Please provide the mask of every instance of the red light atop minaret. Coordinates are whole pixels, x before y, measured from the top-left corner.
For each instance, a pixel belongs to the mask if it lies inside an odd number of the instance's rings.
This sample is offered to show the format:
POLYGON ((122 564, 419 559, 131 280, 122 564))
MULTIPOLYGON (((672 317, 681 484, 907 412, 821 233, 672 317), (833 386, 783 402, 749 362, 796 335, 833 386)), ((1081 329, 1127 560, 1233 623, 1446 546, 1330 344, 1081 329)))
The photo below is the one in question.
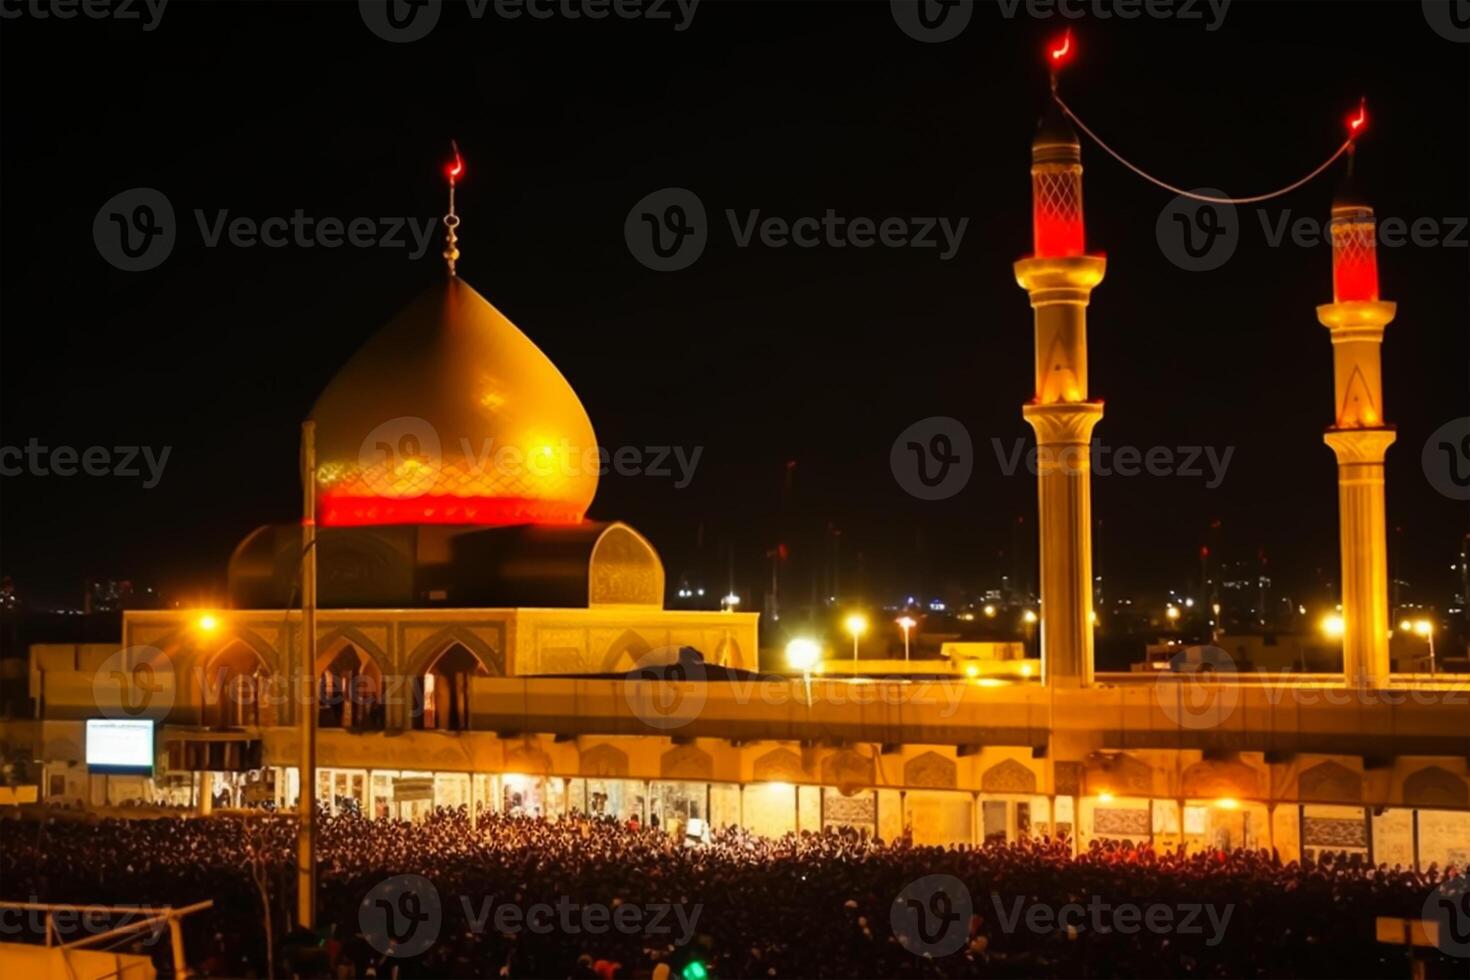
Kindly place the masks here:
POLYGON ((1349 139, 1354 139, 1361 135, 1366 129, 1368 121, 1366 110, 1366 100, 1362 99, 1356 113, 1348 117, 1347 122, 1349 139))
POLYGON ((1074 50, 1071 30, 1069 29, 1059 40, 1055 40, 1048 46, 1049 64, 1053 71, 1062 67, 1071 60, 1074 50))
POLYGON ((452 162, 446 165, 445 172, 451 184, 457 182, 464 172, 464 167, 462 159, 456 145, 454 148, 454 158, 452 162))

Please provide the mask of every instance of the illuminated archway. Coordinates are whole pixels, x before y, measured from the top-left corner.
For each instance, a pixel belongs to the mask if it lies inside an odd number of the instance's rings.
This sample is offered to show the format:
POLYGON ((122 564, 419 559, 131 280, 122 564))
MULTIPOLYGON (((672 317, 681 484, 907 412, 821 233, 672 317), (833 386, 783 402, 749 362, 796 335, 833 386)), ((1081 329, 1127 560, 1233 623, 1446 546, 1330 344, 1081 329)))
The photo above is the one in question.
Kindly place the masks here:
POLYGON ((207 727, 222 728, 253 726, 271 726, 276 724, 276 706, 270 690, 271 671, 264 657, 249 644, 239 639, 233 639, 203 661, 197 681, 202 724, 207 727))

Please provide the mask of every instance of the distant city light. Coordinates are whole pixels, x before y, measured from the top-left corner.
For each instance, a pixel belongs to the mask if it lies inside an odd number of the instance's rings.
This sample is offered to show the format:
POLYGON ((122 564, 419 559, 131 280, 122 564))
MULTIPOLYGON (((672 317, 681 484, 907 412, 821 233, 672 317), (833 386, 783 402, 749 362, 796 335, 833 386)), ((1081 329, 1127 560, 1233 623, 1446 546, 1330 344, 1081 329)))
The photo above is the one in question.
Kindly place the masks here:
POLYGON ((1320 624, 1321 630, 1326 636, 1336 638, 1343 636, 1345 628, 1345 624, 1343 616, 1339 614, 1329 614, 1323 618, 1320 624))
POLYGON ((990 604, 986 604, 983 609, 984 614, 989 618, 994 618, 996 614, 996 607, 990 604))
POLYGON ((1023 615, 1023 621, 1027 624, 1035 624, 1038 620, 1037 614, 1032 610, 1027 609, 1023 615))

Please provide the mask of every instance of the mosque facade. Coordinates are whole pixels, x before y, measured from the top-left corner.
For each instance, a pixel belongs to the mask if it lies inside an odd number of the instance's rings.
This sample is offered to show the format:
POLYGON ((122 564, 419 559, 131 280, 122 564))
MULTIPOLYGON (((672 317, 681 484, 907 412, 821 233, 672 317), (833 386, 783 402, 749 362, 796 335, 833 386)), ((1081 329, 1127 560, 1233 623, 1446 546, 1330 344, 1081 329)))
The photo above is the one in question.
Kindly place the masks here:
MULTIPOLYGON (((316 607, 310 620, 302 614, 303 526, 269 525, 250 533, 231 556, 226 609, 125 612, 121 645, 33 646, 29 674, 37 719, 6 725, 6 741, 27 746, 40 766, 44 802, 105 810, 299 805, 302 712, 315 713, 315 798, 328 808, 413 820, 439 805, 550 816, 585 812, 657 825, 682 838, 728 823, 770 835, 836 827, 942 845, 1065 832, 1080 848, 1101 837, 1168 845, 1276 847, 1284 859, 1342 850, 1392 864, 1470 864, 1470 685, 1440 676, 1393 674, 1386 656, 1382 457, 1393 437, 1383 420, 1377 348, 1393 308, 1352 278, 1320 312, 1338 357, 1337 412, 1326 440, 1341 459, 1347 664, 1340 675, 1236 675, 1185 670, 1110 675, 1093 670, 1087 445, 1104 407, 1088 391, 1085 306, 1106 265, 1084 249, 1080 149, 1064 118, 1047 118, 1033 146, 1036 250, 1014 269, 1035 310, 1036 396, 1022 411, 1038 435, 1042 597, 1041 671, 1030 677, 771 675, 758 671, 758 615, 665 609, 665 574, 655 547, 630 524, 586 519, 597 485, 598 442, 580 401, 552 362, 501 313, 452 272, 386 325, 332 380, 314 407, 316 607), (85 764, 85 724, 96 717, 156 720, 158 763, 153 775, 99 775, 85 764)), ((1372 211, 1354 197, 1334 210, 1334 243, 1357 241, 1372 211)))

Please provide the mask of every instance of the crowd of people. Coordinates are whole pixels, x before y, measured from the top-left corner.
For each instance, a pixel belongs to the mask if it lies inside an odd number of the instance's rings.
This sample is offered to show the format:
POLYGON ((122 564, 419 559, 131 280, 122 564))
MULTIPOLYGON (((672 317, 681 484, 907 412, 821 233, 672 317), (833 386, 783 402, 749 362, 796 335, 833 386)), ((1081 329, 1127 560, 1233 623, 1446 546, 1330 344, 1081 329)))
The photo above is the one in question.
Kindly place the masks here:
MULTIPOLYGON (((665 831, 588 817, 550 819, 484 814, 475 820, 462 810, 442 810, 417 823, 324 814, 319 825, 318 934, 294 933, 296 823, 290 816, 129 819, 37 818, 8 821, 0 832, 0 898, 17 901, 178 905, 209 899, 215 906, 184 920, 190 967, 205 976, 267 976, 267 913, 277 976, 678 978, 692 959, 714 977, 1300 977, 1401 976, 1409 972, 1405 948, 1376 942, 1374 916, 1421 917, 1427 896, 1456 870, 1390 868, 1344 857, 1286 863, 1268 851, 1174 853, 1125 842, 1096 843, 1075 856, 1069 843, 1039 838, 977 847, 926 847, 839 831, 761 838, 736 828, 719 829, 705 843, 679 844, 665 831), (423 950, 389 946, 362 925, 363 899, 395 875, 419 875, 431 882, 439 909, 435 939, 423 950), (894 901, 930 875, 951 875, 963 882, 970 901, 956 950, 933 956, 931 924, 920 924, 921 937, 895 934, 894 901), (639 908, 646 927, 659 906, 676 907, 672 929, 534 929, 484 913, 488 908, 566 905, 639 908), (1102 930, 1093 918, 1035 917, 1027 910, 1099 903, 1111 908, 1213 906, 1222 913, 1193 930, 1165 926, 1102 930)), ((171 969, 166 934, 149 944, 136 937, 112 948, 150 952, 163 972, 171 969)), ((1429 976, 1462 976, 1466 961, 1430 951, 1429 976)), ((417 897, 404 914, 427 908, 417 897)), ((958 908, 950 897, 934 911, 958 908)))

